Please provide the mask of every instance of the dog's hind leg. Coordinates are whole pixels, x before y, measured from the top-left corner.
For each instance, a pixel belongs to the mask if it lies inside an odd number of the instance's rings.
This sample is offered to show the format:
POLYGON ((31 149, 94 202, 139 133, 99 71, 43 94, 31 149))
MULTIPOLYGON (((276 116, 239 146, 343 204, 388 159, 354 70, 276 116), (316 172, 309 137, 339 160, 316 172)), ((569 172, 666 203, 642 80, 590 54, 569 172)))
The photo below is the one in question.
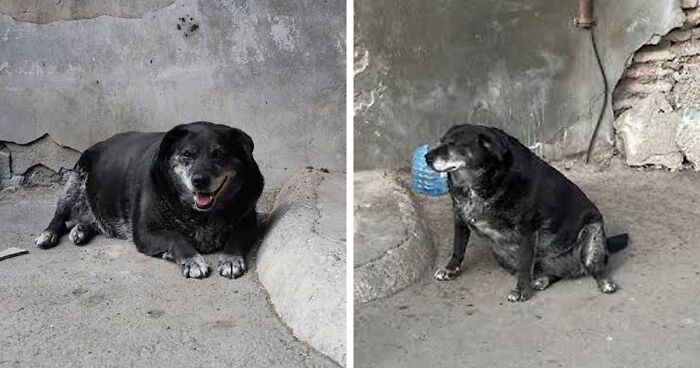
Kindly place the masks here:
POLYGON ((434 275, 435 279, 440 281, 451 280, 455 278, 459 272, 465 255, 467 245, 470 235, 470 231, 466 224, 459 213, 457 208, 454 208, 453 214, 454 218, 454 228, 453 251, 452 255, 446 266, 437 270, 434 275))
POLYGON ((72 172, 69 177, 62 192, 59 197, 54 215, 51 221, 45 230, 35 239, 34 243, 39 247, 43 249, 51 248, 57 244, 61 236, 67 232, 66 222, 70 220, 73 209, 80 195, 82 180, 77 172, 72 172))
POLYGON ((71 230, 68 237, 72 240, 75 245, 84 245, 96 235, 98 231, 94 225, 87 223, 82 223, 82 222, 75 225, 71 230))
POLYGON ((536 291, 541 291, 546 289, 550 286, 557 281, 561 279, 561 277, 557 276, 548 268, 549 264, 545 263, 541 260, 536 260, 533 269, 533 273, 532 288, 536 291))
POLYGON ((579 237, 581 244, 581 258, 583 266, 588 273, 593 276, 600 291, 604 293, 612 293, 616 291, 618 287, 609 275, 608 264, 608 253, 606 245, 606 238, 602 222, 596 222, 584 226, 579 237))
POLYGON ((532 282, 532 288, 537 291, 541 291, 544 290, 560 279, 559 277, 550 275, 539 275, 535 276, 532 282))

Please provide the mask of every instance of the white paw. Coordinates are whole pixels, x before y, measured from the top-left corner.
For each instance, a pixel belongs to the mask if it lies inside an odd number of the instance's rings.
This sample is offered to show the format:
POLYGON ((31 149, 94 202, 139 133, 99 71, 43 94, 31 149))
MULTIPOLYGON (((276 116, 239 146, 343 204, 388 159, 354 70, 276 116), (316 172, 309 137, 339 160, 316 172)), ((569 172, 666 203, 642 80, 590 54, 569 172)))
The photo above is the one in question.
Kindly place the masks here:
POLYGON ((434 278, 437 280, 442 281, 446 281, 454 279, 457 275, 460 269, 458 268, 454 270, 449 270, 445 268, 439 268, 434 274, 434 278))
POLYGON ((598 285, 601 292, 608 294, 614 293, 618 288, 618 286, 611 280, 608 279, 600 281, 598 285))
POLYGON ((83 225, 78 224, 72 228, 69 234, 69 238, 73 243, 77 245, 81 245, 85 243, 87 238, 86 233, 87 235, 87 231, 83 225))
POLYGON ((203 278, 207 277, 209 272, 209 268, 205 260, 201 255, 197 254, 197 255, 185 259, 180 262, 182 270, 182 274, 187 278, 203 278))
POLYGON ((541 277, 536 279, 532 282, 532 286, 534 290, 541 291, 546 289, 550 284, 550 279, 547 277, 541 277))
POLYGON ((219 260, 218 265, 218 271, 220 275, 229 278, 235 278, 239 277, 244 274, 247 268, 246 263, 244 257, 236 255, 222 255, 219 260))
POLYGON ((39 248, 46 249, 55 246, 58 242, 59 237, 51 231, 45 230, 36 238, 34 242, 39 248))
POLYGON ((530 299, 533 293, 534 292, 530 289, 524 290, 517 289, 513 290, 508 294, 507 299, 510 302, 522 302, 526 301, 530 299))

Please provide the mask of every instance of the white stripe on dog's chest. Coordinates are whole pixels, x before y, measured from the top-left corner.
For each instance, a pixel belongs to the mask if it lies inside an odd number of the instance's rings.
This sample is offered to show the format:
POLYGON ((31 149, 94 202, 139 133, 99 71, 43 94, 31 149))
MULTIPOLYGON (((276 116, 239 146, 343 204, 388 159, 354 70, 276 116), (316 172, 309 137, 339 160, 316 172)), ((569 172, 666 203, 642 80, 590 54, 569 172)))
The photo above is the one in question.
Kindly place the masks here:
POLYGON ((494 228, 486 221, 474 221, 469 224, 474 228, 481 234, 487 237, 496 242, 504 238, 504 235, 499 231, 494 228))
POLYGON ((457 204, 463 219, 470 227, 482 235, 491 239, 492 241, 497 242, 505 237, 503 233, 499 231, 495 228, 486 220, 487 216, 486 212, 488 208, 488 204, 480 198, 471 190, 469 192, 469 197, 465 199, 456 199, 457 204))

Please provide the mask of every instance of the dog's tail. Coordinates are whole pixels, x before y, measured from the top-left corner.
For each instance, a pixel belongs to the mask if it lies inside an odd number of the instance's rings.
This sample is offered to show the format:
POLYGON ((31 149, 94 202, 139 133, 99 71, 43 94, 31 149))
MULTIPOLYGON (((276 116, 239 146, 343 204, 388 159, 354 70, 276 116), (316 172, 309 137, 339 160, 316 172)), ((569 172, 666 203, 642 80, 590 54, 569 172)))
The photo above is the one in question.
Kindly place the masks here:
POLYGON ((629 235, 626 233, 607 238, 607 248, 610 253, 616 253, 624 249, 628 246, 629 242, 629 235))

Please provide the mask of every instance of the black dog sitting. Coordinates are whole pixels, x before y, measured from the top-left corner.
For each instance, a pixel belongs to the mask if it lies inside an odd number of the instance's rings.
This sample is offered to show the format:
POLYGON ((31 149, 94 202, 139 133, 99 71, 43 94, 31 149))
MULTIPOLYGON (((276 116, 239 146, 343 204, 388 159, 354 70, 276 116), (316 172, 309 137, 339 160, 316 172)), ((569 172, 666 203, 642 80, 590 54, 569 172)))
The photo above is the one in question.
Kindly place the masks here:
POLYGON ((252 154, 254 146, 252 139, 241 130, 207 122, 196 122, 177 126, 166 133, 123 133, 90 147, 81 155, 58 201, 56 212, 48 227, 36 238, 35 243, 43 249, 57 245, 60 237, 70 229, 69 237, 77 245, 83 245, 98 233, 111 237, 133 240, 140 252, 173 260, 179 264, 185 277, 203 278, 209 274, 209 267, 200 253, 208 253, 223 249, 217 270, 223 277, 236 278, 246 271, 245 255, 254 243, 257 236, 256 204, 262 192, 264 181, 252 154))
POLYGON ((437 280, 451 280, 459 272, 471 231, 476 231, 492 240, 491 250, 500 265, 517 276, 517 286, 508 296, 508 301, 525 301, 531 297, 533 290, 542 290, 557 280, 589 274, 594 277, 602 293, 613 293, 618 288, 609 275, 607 267, 608 253, 623 249, 627 244, 627 235, 606 239, 601 213, 578 187, 516 140, 499 129, 473 125, 453 126, 442 138, 440 145, 426 154, 425 159, 434 170, 448 173, 448 183, 454 211, 454 249, 452 257, 444 268, 437 270, 434 276, 437 280))

